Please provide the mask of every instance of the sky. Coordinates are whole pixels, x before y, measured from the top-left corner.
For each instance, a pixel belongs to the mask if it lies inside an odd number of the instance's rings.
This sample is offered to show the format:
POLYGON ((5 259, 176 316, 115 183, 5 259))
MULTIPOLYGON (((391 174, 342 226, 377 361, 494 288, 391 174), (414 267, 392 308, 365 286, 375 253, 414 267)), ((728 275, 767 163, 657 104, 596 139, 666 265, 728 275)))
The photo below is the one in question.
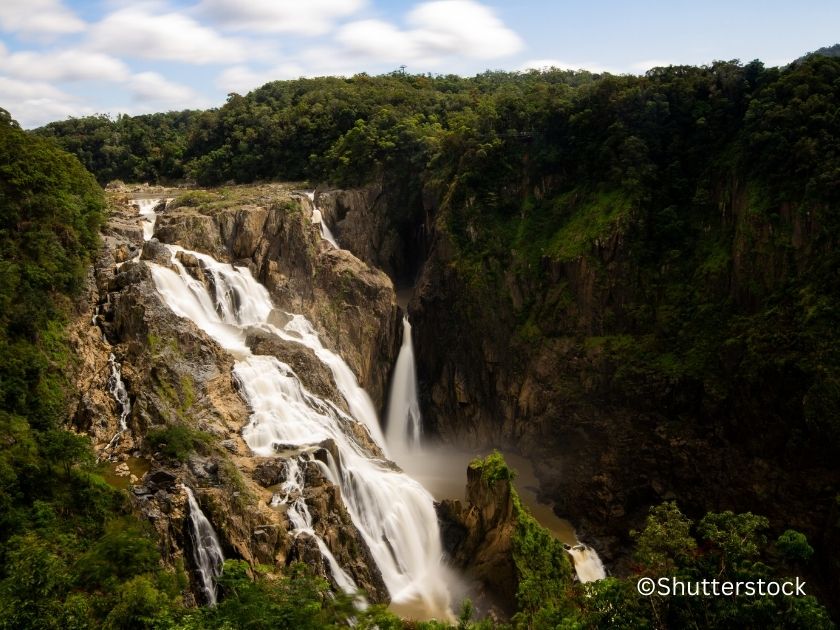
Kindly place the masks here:
POLYGON ((74 115, 140 113, 221 106, 230 92, 243 94, 271 80, 330 75, 381 74, 406 66, 406 72, 472 75, 489 69, 515 71, 552 66, 615 73, 642 73, 654 66, 677 64, 707 64, 715 60, 762 60, 767 65, 783 65, 809 51, 840 42, 840 2, 836 0, 725 0, 587 0, 413 0, 0 0, 0 102, 26 129, 74 115))

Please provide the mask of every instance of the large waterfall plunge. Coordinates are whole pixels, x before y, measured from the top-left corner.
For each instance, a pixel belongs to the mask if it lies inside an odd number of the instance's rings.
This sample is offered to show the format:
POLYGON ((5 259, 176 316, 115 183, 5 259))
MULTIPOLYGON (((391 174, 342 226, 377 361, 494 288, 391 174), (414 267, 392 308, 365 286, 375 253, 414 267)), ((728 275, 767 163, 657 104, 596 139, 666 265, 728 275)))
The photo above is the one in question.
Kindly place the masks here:
POLYGON ((422 422, 417 394, 417 382, 411 328, 407 315, 403 320, 403 335, 401 347, 393 373, 389 399, 386 432, 386 439, 390 449, 394 452, 403 454, 415 447, 419 446, 422 428, 422 422))
MULTIPOLYGON (((439 498, 461 498, 464 485, 463 471, 472 458, 481 454, 452 451, 429 445, 421 446, 422 421, 417 394, 417 381, 410 321, 405 317, 403 321, 403 335, 401 347, 392 378, 388 407, 386 438, 391 454, 406 471, 419 480, 439 498), (455 494, 446 494, 453 484, 457 489, 455 494)), ((551 506, 539 502, 535 488, 540 485, 528 460, 512 453, 505 453, 505 458, 520 474, 519 482, 514 482, 520 497, 538 521, 562 542, 572 558, 578 579, 582 583, 603 579, 606 574, 602 562, 594 549, 578 541, 571 525, 555 515, 551 506)))
MULTIPOLYGON (((433 498, 418 482, 398 471, 356 438, 351 423, 363 425, 374 442, 384 451, 385 445, 373 404, 341 357, 324 348, 310 323, 303 316, 288 314, 290 321, 281 329, 268 322, 274 308, 266 289, 253 278, 248 269, 221 263, 209 256, 169 245, 171 268, 149 263, 157 289, 175 314, 190 319, 236 358, 234 371, 251 410, 250 420, 242 435, 253 452, 264 457, 275 454, 277 445, 306 447, 330 439, 335 442, 340 461, 329 461, 322 472, 339 487, 351 518, 368 545, 395 604, 441 618, 451 615, 446 572, 441 562, 442 548, 433 498), (348 416, 333 403, 308 392, 289 365, 272 356, 253 355, 245 342, 246 330, 254 327, 310 348, 329 369, 352 414, 348 416), (206 285, 192 277, 175 256, 181 250, 197 258, 212 281, 206 285)), ((334 578, 341 587, 347 585, 344 573, 333 568, 334 578)), ((305 522, 294 526, 305 531, 305 522)))

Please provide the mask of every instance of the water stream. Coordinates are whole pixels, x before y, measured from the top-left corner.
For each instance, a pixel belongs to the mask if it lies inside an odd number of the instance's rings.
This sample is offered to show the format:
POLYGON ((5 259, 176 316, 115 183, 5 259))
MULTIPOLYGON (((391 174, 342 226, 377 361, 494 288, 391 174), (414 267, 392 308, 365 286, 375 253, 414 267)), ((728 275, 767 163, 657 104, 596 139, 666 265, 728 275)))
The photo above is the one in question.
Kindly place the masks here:
POLYGON ((224 562, 224 557, 218 537, 211 524, 200 508, 191 489, 187 486, 183 486, 188 498, 188 535, 190 536, 192 561, 201 596, 206 604, 213 606, 217 603, 216 580, 221 574, 224 562))
POLYGON ((333 245, 337 249, 341 249, 336 239, 329 228, 319 208, 315 203, 315 196, 314 191, 305 193, 313 205, 312 222, 320 227, 322 238, 326 240, 333 245))
POLYGON ((154 231, 157 216, 155 209, 162 200, 157 198, 149 199, 143 199, 139 198, 133 200, 138 207, 140 216, 143 217, 143 226, 144 240, 148 240, 152 238, 154 231))
POLYGON ((403 333, 401 346, 393 373, 388 405, 386 432, 387 444, 393 452, 406 453, 419 446, 422 432, 422 421, 417 393, 417 383, 411 329, 407 315, 403 320, 403 333))
POLYGON ((587 545, 580 543, 569 547, 567 545, 567 551, 571 556, 573 560, 575 569, 578 579, 582 583, 586 583, 602 579, 606 577, 606 573, 603 564, 595 550, 587 545))
MULTIPOLYGON (((304 486, 304 472, 301 466, 301 459, 304 463, 312 461, 308 454, 304 454, 297 458, 290 458, 286 463, 286 472, 285 479, 281 485, 281 492, 274 495, 271 502, 272 506, 287 505, 287 515, 293 527, 291 534, 296 537, 306 535, 314 539, 322 555, 327 561, 332 575, 336 583, 343 592, 350 595, 355 595, 359 592, 359 588, 350 576, 342 569, 323 539, 316 534, 313 527, 311 514, 303 496, 304 486)), ((363 608, 367 603, 364 597, 359 596, 356 604, 363 608)))
POLYGON ((114 354, 110 352, 109 359, 110 374, 108 381, 108 387, 109 391, 120 407, 120 414, 117 433, 112 438, 106 448, 112 448, 118 443, 121 436, 127 429, 127 420, 131 412, 131 404, 129 396, 121 375, 121 364, 117 362, 114 354))

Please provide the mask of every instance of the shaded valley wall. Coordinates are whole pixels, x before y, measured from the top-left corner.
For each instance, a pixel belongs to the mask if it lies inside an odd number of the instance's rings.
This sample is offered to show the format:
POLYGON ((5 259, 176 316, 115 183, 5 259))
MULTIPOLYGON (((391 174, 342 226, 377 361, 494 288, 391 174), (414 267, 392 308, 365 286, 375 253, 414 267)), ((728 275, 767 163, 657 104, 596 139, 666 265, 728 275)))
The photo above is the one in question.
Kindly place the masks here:
MULTIPOLYGON (((768 218, 755 210, 746 185, 726 180, 715 190, 715 203, 696 211, 698 236, 682 261, 640 264, 639 249, 646 239, 644 215, 638 211, 595 240, 582 255, 561 260, 543 257, 534 266, 515 260, 482 259, 479 270, 464 264, 463 253, 447 231, 445 217, 428 194, 423 218, 432 237, 409 311, 414 331, 425 428, 448 444, 514 449, 533 459, 542 492, 619 573, 627 569, 628 530, 639 527, 650 506, 674 498, 695 518, 710 510, 752 511, 770 517, 775 536, 788 526, 805 532, 822 554, 815 580, 828 589, 838 575, 829 551, 837 534, 835 496, 840 475, 815 427, 806 422, 803 402, 816 380, 796 352, 798 329, 785 296, 775 308, 770 298, 791 285, 806 291, 821 257, 830 247, 812 215, 788 203, 768 218), (675 290, 686 291, 685 300, 671 297, 675 290)), ((386 225, 387 205, 369 192, 332 193, 334 199, 352 199, 353 217, 367 225, 386 225)), ((383 242, 400 242, 398 233, 376 237, 383 242)), ((817 355, 823 350, 808 348, 801 351, 817 355)), ((364 247, 349 238, 347 247, 364 247)))

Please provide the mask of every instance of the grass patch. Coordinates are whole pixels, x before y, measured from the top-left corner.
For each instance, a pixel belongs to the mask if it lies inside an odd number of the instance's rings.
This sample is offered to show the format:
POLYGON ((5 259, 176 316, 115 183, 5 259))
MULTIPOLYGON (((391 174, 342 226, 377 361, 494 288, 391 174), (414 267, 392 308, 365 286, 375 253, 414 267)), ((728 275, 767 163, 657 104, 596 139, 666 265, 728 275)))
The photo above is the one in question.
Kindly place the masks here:
POLYGON ((145 443, 151 452, 160 452, 169 459, 178 461, 182 463, 186 462, 193 453, 208 454, 215 440, 211 434, 188 427, 182 424, 173 424, 161 429, 154 429, 148 432, 145 443))
POLYGON ((581 197, 574 193, 562 194, 554 203, 556 213, 569 217, 563 226, 553 234, 546 250, 547 255, 562 261, 574 260, 586 254, 597 239, 609 236, 616 228, 621 219, 627 216, 632 208, 630 198, 620 191, 600 191, 590 196, 581 197))

